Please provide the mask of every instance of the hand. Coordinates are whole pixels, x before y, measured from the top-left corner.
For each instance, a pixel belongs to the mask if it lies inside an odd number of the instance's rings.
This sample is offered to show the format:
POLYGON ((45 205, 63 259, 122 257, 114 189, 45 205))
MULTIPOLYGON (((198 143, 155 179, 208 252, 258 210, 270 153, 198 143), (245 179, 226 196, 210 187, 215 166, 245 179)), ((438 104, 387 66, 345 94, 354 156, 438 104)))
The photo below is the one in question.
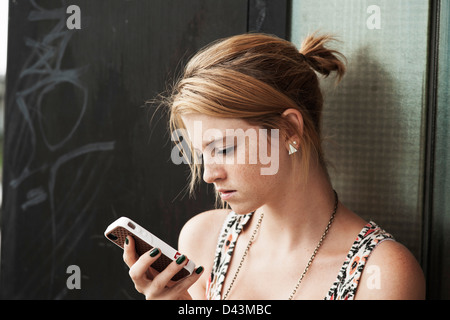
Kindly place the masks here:
POLYGON ((129 274, 135 285, 137 291, 145 295, 147 300, 154 300, 158 299, 167 300, 191 300, 192 298, 187 290, 199 279, 203 271, 203 267, 199 267, 194 270, 191 275, 176 282, 170 280, 176 274, 187 264, 188 259, 183 256, 169 264, 167 268, 160 273, 154 270, 151 266, 161 255, 160 249, 155 248, 145 253, 139 257, 136 253, 134 239, 131 237, 127 237, 127 241, 125 241, 123 259, 130 269, 129 274))

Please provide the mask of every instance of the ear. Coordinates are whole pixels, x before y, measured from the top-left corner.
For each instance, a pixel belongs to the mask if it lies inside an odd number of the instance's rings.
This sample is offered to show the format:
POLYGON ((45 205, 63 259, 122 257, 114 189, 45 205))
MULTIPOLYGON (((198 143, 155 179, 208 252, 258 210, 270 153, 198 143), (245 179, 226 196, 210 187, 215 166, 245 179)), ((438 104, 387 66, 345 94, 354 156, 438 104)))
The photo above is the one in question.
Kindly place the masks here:
POLYGON ((286 109, 282 114, 282 117, 289 121, 291 125, 291 128, 295 130, 292 132, 286 132, 286 138, 287 142, 291 142, 296 141, 298 145, 302 139, 300 138, 303 134, 303 130, 304 124, 302 115, 298 110, 293 108, 288 108, 290 109, 286 109))

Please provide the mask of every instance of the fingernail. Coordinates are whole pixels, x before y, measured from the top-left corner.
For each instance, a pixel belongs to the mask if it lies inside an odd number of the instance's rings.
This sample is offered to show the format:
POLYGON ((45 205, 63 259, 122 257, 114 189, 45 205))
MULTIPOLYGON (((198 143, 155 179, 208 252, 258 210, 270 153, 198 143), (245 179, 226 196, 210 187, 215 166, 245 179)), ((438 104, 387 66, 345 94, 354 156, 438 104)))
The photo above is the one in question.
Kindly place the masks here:
POLYGON ((185 255, 181 255, 176 261, 176 262, 179 266, 184 260, 185 262, 186 257, 185 255))
POLYGON ((196 274, 200 274, 203 270, 204 268, 201 266, 200 266, 196 269, 195 273, 196 271, 196 274))
POLYGON ((128 245, 129 243, 128 237, 126 237, 125 240, 125 244, 128 245))
POLYGON ((154 248, 150 253, 149 255, 152 257, 154 257, 160 253, 158 252, 160 252, 158 248, 154 248))

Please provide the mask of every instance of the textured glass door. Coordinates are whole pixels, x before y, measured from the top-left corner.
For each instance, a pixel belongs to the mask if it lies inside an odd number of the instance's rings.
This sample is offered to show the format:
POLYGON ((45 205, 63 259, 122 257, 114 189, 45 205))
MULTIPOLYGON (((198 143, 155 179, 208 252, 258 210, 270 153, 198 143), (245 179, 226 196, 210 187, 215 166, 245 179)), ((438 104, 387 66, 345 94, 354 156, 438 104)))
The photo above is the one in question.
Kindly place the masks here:
POLYGON ((423 171, 425 135, 425 103, 427 72, 427 46, 429 3, 422 0, 400 1, 364 1, 320 0, 308 1, 292 0, 292 12, 291 39, 299 48, 303 37, 315 31, 335 34, 339 40, 335 45, 348 59, 348 72, 338 87, 334 88, 334 80, 323 82, 325 97, 323 125, 323 134, 325 138, 325 153, 330 163, 329 170, 335 187, 344 203, 367 220, 374 220, 409 248, 420 262, 422 255, 422 233, 423 171))

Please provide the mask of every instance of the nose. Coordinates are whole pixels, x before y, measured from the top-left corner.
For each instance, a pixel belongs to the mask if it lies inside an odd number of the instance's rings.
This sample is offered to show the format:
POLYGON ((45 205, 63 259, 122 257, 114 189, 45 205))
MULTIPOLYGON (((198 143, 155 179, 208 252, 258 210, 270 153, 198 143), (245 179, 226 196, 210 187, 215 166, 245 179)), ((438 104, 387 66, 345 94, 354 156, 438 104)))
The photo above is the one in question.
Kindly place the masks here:
POLYGON ((204 166, 203 179, 206 183, 213 183, 218 181, 223 180, 226 178, 226 172, 223 166, 218 164, 206 164, 205 162, 204 166))

